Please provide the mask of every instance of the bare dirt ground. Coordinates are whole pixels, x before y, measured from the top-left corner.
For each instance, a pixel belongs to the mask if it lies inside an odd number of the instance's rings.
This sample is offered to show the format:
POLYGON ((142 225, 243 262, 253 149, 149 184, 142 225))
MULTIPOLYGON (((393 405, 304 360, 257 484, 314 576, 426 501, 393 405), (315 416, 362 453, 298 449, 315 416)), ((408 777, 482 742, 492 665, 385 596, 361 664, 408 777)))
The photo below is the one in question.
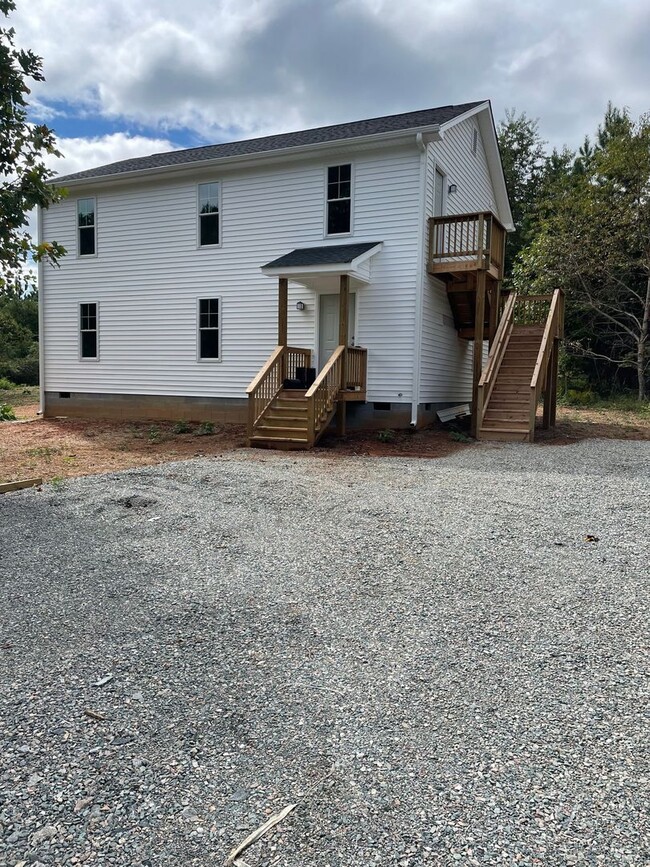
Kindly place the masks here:
MULTIPOLYGON (((39 419, 36 389, 26 389, 21 392, 12 392, 9 398, 0 394, 0 402, 9 399, 21 423, 2 423, 0 427, 0 482, 39 476, 46 480, 81 476, 204 456, 212 456, 245 446, 245 430, 243 426, 215 425, 213 433, 202 432, 199 424, 191 424, 189 432, 177 433, 174 422, 123 422, 70 419, 39 419)), ((313 453, 327 457, 344 456, 368 456, 438 458, 473 446, 463 433, 437 428, 428 428, 417 431, 352 432, 342 439, 326 434, 313 453)), ((569 444, 588 439, 650 440, 650 417, 631 411, 566 407, 558 407, 556 429, 549 431, 538 430, 536 442, 541 445, 569 444)))

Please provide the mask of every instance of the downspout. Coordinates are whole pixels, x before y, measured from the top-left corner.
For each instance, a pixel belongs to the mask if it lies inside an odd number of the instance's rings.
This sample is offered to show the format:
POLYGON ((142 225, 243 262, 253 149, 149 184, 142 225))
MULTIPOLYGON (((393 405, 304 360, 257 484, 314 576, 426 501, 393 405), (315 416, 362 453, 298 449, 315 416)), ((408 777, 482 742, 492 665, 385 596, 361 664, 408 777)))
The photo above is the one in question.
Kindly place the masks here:
POLYGON ((416 279, 415 317, 413 350, 414 354, 410 427, 417 427, 418 415, 421 363, 423 294, 424 284, 424 250, 426 219, 426 189, 427 167, 427 146, 423 140, 422 133, 416 133, 416 144, 420 152, 420 168, 419 211, 419 232, 418 255, 416 279))
MULTIPOLYGON (((44 346, 44 294, 43 263, 41 259, 37 264, 38 331, 39 349, 39 415, 43 416, 45 409, 45 384, 44 379, 45 369, 44 346)), ((37 242, 39 246, 43 243, 43 208, 38 205, 37 212, 37 242)))

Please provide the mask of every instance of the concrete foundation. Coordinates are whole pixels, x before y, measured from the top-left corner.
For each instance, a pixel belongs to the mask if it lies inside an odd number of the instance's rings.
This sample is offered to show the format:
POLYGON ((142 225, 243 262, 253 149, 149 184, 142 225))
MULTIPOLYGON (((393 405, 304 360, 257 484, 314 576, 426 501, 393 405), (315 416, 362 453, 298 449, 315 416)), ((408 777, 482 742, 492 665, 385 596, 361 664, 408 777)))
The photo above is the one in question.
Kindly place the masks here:
MULTIPOLYGON (((84 393, 76 392, 57 392, 45 391, 45 417, 64 416, 78 418, 91 418, 127 421, 167 420, 172 421, 183 420, 197 422, 207 421, 242 424, 247 422, 248 407, 246 398, 238 399, 176 396, 84 393)), ((347 429, 354 430, 404 429, 409 427, 411 419, 411 405, 407 403, 362 403, 348 402, 347 407, 347 429)), ((418 428, 436 421, 436 410, 451 404, 421 404, 418 409, 418 428)))

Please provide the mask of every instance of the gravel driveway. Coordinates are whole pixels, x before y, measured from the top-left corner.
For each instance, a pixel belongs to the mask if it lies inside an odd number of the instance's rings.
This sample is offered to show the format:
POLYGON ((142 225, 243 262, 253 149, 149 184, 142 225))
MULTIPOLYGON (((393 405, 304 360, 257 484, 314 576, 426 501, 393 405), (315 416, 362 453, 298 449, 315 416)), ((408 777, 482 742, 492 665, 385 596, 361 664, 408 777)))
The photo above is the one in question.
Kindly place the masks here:
POLYGON ((437 461, 321 457, 249 452, 87 478, 0 498, 0 732, 0 864, 221 865, 233 845, 290 802, 299 805, 278 827, 241 857, 247 866, 360 867, 367 865, 647 865, 650 861, 648 830, 649 770, 647 655, 650 501, 650 443, 590 441, 568 447, 476 446, 437 461))

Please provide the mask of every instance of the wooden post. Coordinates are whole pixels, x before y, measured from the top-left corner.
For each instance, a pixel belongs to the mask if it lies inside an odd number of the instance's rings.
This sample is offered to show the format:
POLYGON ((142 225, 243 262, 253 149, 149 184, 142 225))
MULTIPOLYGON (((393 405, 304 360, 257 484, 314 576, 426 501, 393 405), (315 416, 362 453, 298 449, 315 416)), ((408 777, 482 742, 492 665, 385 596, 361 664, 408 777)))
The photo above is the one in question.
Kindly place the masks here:
POLYGON ((490 298, 489 325, 488 340, 489 338, 489 347, 491 351, 499 320, 500 292, 501 285, 499 281, 491 281, 490 298))
POLYGON ((474 330, 473 359, 472 398, 471 432, 474 437, 478 434, 477 426, 478 414, 478 388, 483 366, 483 347, 485 310, 486 276, 485 270, 478 270, 476 278, 475 317, 474 330))
POLYGON ((555 427, 556 423, 557 389, 559 354, 559 339, 555 337, 550 365, 550 405, 549 422, 551 427, 555 427))
POLYGON ((278 309, 278 345, 286 346, 288 341, 288 278, 279 278, 278 309))
MULTIPOLYGON (((286 347, 288 343, 288 278, 279 278, 278 305, 278 345, 286 347)), ((280 365, 280 383, 283 384, 288 375, 287 362, 287 355, 285 350, 281 358, 280 365)))
MULTIPOLYGON (((349 288, 349 276, 345 274, 340 276, 339 308, 339 345, 346 347, 341 360, 341 374, 340 389, 344 390, 347 382, 347 362, 348 328, 349 288)), ((345 401, 339 399, 337 406, 337 434, 344 437, 346 429, 346 405, 345 401)))
POLYGON ((348 318, 349 296, 349 275, 340 275, 340 294, 339 317, 339 345, 343 345, 347 347, 348 341, 348 318))

